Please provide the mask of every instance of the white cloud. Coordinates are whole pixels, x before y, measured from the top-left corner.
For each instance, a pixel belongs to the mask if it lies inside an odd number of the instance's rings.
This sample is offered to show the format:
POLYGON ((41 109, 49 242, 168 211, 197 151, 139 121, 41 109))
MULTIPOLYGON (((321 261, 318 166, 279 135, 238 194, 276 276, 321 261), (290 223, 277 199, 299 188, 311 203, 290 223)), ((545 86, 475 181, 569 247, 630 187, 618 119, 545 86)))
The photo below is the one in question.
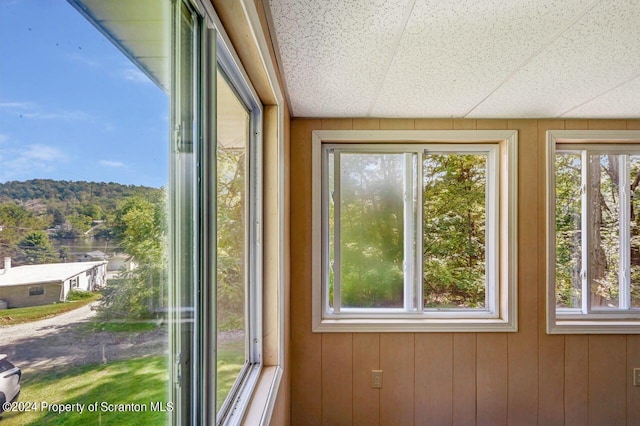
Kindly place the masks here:
POLYGON ((20 115, 25 118, 35 119, 50 120, 73 121, 91 121, 94 119, 91 115, 81 111, 73 111, 62 110, 58 111, 50 111, 52 112, 41 111, 27 112, 20 115))
POLYGON ((24 158, 34 160, 48 162, 63 161, 67 159, 67 157, 62 151, 57 148, 50 146, 40 144, 28 145, 22 155, 24 158))
POLYGON ((0 102, 0 109, 29 109, 34 107, 34 104, 30 102, 0 102))
POLYGON ((124 163, 119 161, 101 160, 100 159, 99 164, 106 167, 117 168, 125 168, 128 166, 124 163))
POLYGON ((67 110, 45 109, 36 103, 27 101, 0 101, 0 110, 12 110, 16 113, 19 113, 21 118, 51 120, 74 121, 94 121, 94 117, 86 112, 77 110, 67 110))
POLYGON ((3 149, 0 156, 0 181, 5 181, 14 179, 18 180, 29 176, 30 172, 37 170, 44 172, 48 172, 56 170, 59 165, 68 161, 68 156, 61 150, 52 146, 41 144, 31 144, 19 148, 7 149, 3 149))
POLYGON ((85 55, 77 53, 72 53, 67 55, 67 56, 71 61, 86 65, 87 66, 95 68, 96 67, 101 67, 102 65, 103 64, 98 61, 88 57, 85 55))
POLYGON ((125 80, 137 83, 150 83, 151 81, 148 76, 141 71, 137 68, 132 67, 122 70, 121 75, 125 80))

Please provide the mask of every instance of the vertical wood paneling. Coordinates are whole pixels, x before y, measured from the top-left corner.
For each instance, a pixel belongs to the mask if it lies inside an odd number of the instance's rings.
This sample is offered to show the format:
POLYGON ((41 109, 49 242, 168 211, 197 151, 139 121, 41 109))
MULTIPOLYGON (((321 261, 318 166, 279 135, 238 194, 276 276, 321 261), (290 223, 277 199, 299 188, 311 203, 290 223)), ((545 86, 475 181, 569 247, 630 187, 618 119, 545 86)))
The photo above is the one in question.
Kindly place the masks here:
POLYGON ((627 362, 626 357, 626 336, 590 335, 589 340, 589 390, 588 397, 589 405, 588 409, 589 425, 626 425, 626 392, 627 388, 626 379, 627 362))
POLYGON ((322 339, 322 425, 347 425, 352 423, 352 401, 353 347, 352 333, 323 333, 322 339))
POLYGON ((640 130, 640 120, 627 120, 626 123, 626 128, 629 130, 640 130))
POLYGON ((453 119, 453 129, 456 130, 475 130, 476 128, 476 120, 472 119, 453 119))
POLYGON ((454 333, 453 338, 453 425, 468 425, 475 424, 476 414, 476 334, 470 333, 454 333))
POLYGON ((573 335, 565 337, 565 417, 565 424, 579 426, 588 424, 588 393, 589 361, 588 336, 573 335))
POLYGON ((640 387, 633 386, 633 368, 640 368, 640 336, 633 335, 626 337, 627 341, 627 366, 626 370, 627 382, 627 396, 626 405, 627 425, 640 425, 640 387))
POLYGON ((538 348, 538 315, 537 311, 538 283, 543 281, 538 269, 539 248, 538 244, 539 222, 539 205, 537 179, 539 168, 537 141, 537 122, 533 120, 510 120, 507 128, 518 130, 518 152, 519 156, 518 173, 518 231, 520 243, 518 253, 518 333, 508 333, 509 384, 508 389, 508 424, 533 425, 537 424, 538 348))
POLYGON ((380 119, 366 119, 360 118, 362 119, 353 119, 353 130, 380 130, 380 119))
POLYGON ((477 387, 476 391, 477 405, 477 425, 507 425, 508 377, 508 365, 507 338, 504 333, 485 333, 477 335, 477 387))
POLYGON ((415 425, 431 424, 438 425, 447 425, 453 422, 453 336, 449 333, 415 333, 415 363, 416 367, 415 376, 415 425))
POLYGON ((453 119, 415 119, 415 130, 453 130, 453 119))
POLYGON ((371 426, 380 424, 380 390, 371 388, 371 370, 376 370, 380 369, 380 334, 376 333, 357 333, 353 335, 353 425, 371 426))
POLYGON ((291 124, 291 158, 296 160, 291 162, 291 190, 295 198, 291 204, 291 248, 292 252, 291 273, 291 318, 296 319, 291 322, 292 344, 291 352, 292 360, 291 366, 292 376, 291 415, 293 424, 316 425, 321 424, 322 352, 321 335, 311 333, 311 262, 310 254, 311 240, 311 174, 309 173, 311 161, 311 131, 321 128, 321 122, 317 120, 293 120, 291 124))
POLYGON ((498 130, 507 129, 508 120, 504 119, 478 119, 476 125, 476 130, 498 130))
POLYGON ((399 425, 410 426, 414 424, 414 386, 415 368, 414 334, 408 333, 381 333, 380 338, 380 366, 383 371, 383 386, 380 392, 380 424, 384 426, 395 426, 399 425))
POLYGON ((541 424, 640 424, 640 389, 631 385, 631 370, 640 367, 640 336, 550 336, 546 334, 545 138, 547 129, 640 129, 640 120, 537 120, 395 119, 324 119, 320 120, 292 120, 291 133, 291 295, 291 379, 291 425, 336 424, 376 425, 449 424, 461 425, 541 424), (312 334, 311 329, 310 223, 311 219, 310 178, 311 162, 310 153, 311 129, 518 129, 519 135, 519 331, 515 333, 455 333, 449 334, 399 333, 312 334), (384 371, 383 389, 370 389, 370 370, 378 368, 384 371))
POLYGON ((322 130, 353 130, 353 119, 348 119, 322 119, 322 130))
POLYGON ((538 370, 538 423, 548 425, 560 425, 564 423, 564 336, 551 336, 546 334, 546 233, 546 203, 544 190, 546 182, 545 174, 546 142, 546 131, 552 129, 560 130, 564 129, 564 120, 538 120, 538 157, 541 169, 536 182, 539 188, 538 196, 539 202, 539 214, 541 230, 538 234, 538 244, 541 249, 537 264, 540 275, 538 282, 538 305, 539 319, 538 323, 539 337, 538 370))
POLYGON ((414 120, 408 119, 380 119, 380 130, 413 130, 415 125, 414 120))

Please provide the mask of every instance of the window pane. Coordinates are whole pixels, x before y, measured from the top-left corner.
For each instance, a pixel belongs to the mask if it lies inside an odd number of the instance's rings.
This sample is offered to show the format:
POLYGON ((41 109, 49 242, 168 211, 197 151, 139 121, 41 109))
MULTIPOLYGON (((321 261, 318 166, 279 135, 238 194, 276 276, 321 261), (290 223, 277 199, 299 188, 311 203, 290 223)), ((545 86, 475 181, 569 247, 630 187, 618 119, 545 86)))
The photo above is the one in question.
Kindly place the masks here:
POLYGON ((0 106, 0 260, 0 300, 7 302, 8 309, 0 310, 0 353, 22 371, 20 389, 0 381, 1 398, 13 399, 19 389, 21 401, 43 404, 37 409, 2 413, 2 424, 165 424, 177 401, 166 394, 169 387, 167 277, 167 190, 169 178, 169 117, 171 0, 156 1, 153 7, 139 7, 127 1, 110 8, 105 2, 24 0, 16 2, 0 1, 0 39, 12 41, 0 44, 0 106), (44 404, 73 404, 82 409, 63 412, 44 409, 44 404), (118 412, 116 404, 129 404, 130 412, 118 412), (143 28, 144 42, 134 38, 143 28))
POLYGON ((334 196, 335 192, 334 165, 335 154, 332 152, 328 152, 328 181, 329 191, 328 202, 329 206, 328 219, 328 241, 329 247, 328 256, 329 268, 328 272, 329 276, 328 305, 330 308, 334 308, 334 275, 335 253, 334 248, 335 226, 335 213, 334 196))
POLYGON ((397 154, 341 153, 340 158, 340 273, 341 299, 343 307, 361 307, 400 308, 404 305, 403 274, 403 229, 403 189, 405 162, 405 154, 397 154))
POLYGON ((249 141, 249 115, 219 69, 217 83, 217 411, 221 407, 247 361, 246 309, 248 231, 247 226, 248 209, 247 196, 247 160, 249 141))
POLYGON ((631 201, 630 212, 630 252, 631 304, 631 308, 640 308, 640 187, 640 156, 636 155, 630 155, 630 166, 629 170, 630 174, 629 181, 631 186, 630 189, 631 201))
POLYGON ((581 154, 560 152, 556 154, 555 175, 555 211, 556 233, 556 306, 566 308, 580 308, 582 291, 581 270, 582 265, 581 234, 581 154))
POLYGON ((426 154, 423 158, 423 182, 424 186, 423 211, 423 261, 424 266, 423 281, 424 303, 425 308, 482 308, 486 306, 486 273, 485 250, 486 210, 486 178, 487 154, 426 154))
POLYGON ((591 280, 591 304, 593 309, 604 308, 617 308, 619 299, 620 231, 619 215, 620 203, 620 190, 619 155, 589 155, 588 172, 591 179, 590 190, 591 196, 589 209, 591 213, 591 242, 590 246, 591 254, 590 268, 591 280))

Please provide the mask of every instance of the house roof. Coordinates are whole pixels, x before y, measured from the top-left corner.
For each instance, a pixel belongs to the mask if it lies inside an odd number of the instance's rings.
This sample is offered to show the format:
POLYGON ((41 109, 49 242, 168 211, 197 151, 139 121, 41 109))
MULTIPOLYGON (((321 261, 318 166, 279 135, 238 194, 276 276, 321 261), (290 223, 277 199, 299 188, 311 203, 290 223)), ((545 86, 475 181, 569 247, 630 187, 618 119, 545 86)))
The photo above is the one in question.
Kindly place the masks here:
POLYGON ((98 265, 102 265, 108 263, 105 261, 91 262, 61 263, 18 266, 12 267, 8 270, 0 269, 0 286, 10 286, 32 284, 52 282, 62 282, 74 276, 89 270, 98 265))
POLYGON ((103 258, 103 259, 107 257, 107 256, 108 255, 103 252, 98 250, 96 251, 87 252, 85 255, 89 257, 99 258, 103 258))

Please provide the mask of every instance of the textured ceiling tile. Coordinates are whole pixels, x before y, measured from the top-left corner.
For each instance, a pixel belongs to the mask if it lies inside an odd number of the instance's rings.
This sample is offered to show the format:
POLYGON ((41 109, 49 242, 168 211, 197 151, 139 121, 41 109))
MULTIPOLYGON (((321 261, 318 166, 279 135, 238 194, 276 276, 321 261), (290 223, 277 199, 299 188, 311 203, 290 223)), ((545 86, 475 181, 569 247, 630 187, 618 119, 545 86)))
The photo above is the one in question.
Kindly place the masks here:
POLYGON ((574 109, 563 115, 563 117, 586 118, 592 117, 607 118, 635 118, 640 117, 640 76, 633 80, 605 94, 574 109))
POLYGON ((376 116, 447 116, 460 117, 464 116, 504 81, 517 67, 542 48, 561 29, 567 26, 591 7, 593 0, 572 0, 559 2, 555 0, 469 0, 463 1, 417 0, 396 54, 371 115, 376 116))
POLYGON ((592 117, 627 116, 626 111, 637 111, 640 104, 640 91, 635 83, 619 90, 636 90, 628 99, 629 104, 623 105, 610 98, 615 94, 605 95, 609 91, 640 74, 640 2, 636 0, 602 1, 579 21, 558 38, 472 112, 468 117, 496 117, 501 116, 526 117, 579 116, 580 111, 589 113, 592 117), (599 101, 595 98, 605 94, 604 100, 599 101), (598 109, 598 104, 609 109, 598 109), (572 110, 583 104, 581 108, 572 110), (619 112, 614 108, 622 108, 619 112))
POLYGON ((394 42, 402 30, 407 0, 270 0, 269 4, 283 71, 291 104, 292 113, 296 116, 364 116, 383 78, 394 49, 394 42))

